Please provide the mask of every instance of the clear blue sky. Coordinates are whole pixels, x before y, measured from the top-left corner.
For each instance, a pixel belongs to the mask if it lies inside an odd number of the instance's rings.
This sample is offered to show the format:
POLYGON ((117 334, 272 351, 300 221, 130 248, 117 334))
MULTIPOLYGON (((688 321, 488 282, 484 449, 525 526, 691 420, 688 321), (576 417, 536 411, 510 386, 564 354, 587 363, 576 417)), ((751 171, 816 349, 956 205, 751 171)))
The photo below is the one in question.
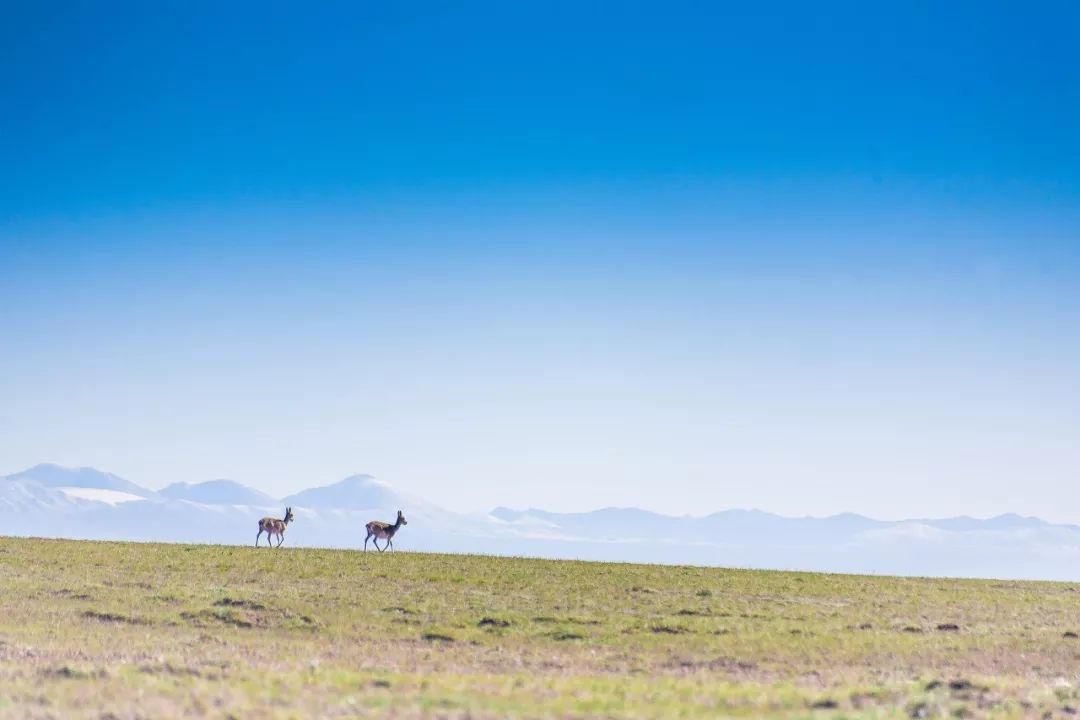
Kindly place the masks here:
POLYGON ((1080 10, 1075 3, 445 3, 410 4, 144 3, 7 4, 0 18, 0 474, 44 461, 101 467, 150 486, 228 476, 278 494, 364 471, 450 507, 636 505, 680 514, 751 505, 789 514, 857 511, 882 517, 1015 511, 1080 522, 1080 10))

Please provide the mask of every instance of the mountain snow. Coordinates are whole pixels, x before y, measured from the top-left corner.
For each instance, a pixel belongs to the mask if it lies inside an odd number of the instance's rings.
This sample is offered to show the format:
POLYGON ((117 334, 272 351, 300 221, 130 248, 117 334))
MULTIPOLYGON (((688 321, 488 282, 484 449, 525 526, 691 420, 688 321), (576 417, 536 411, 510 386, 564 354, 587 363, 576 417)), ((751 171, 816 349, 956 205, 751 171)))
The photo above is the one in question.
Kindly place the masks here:
POLYGON ((42 464, 7 477, 6 480, 27 480, 46 487, 74 487, 108 489, 143 496, 150 496, 155 493, 115 475, 87 467, 69 468, 53 464, 42 464))
POLYGON ((121 503, 146 500, 145 497, 126 492, 99 488, 69 487, 59 487, 58 490, 71 498, 105 503, 114 506, 121 503))
POLYGON ((1050 524, 1038 519, 1009 514, 983 520, 969 517, 882 521, 849 513, 823 518, 787 518, 756 510, 728 510, 701 517, 672 517, 634 508, 611 507, 585 513, 556 513, 534 508, 519 510, 499 507, 486 514, 457 514, 400 491, 369 475, 354 475, 332 484, 310 488, 278 501, 257 490, 226 480, 175 484, 156 493, 121 478, 94 469, 41 465, 0 479, 0 511, 5 511, 2 533, 6 535, 253 545, 262 516, 281 517, 287 504, 293 507, 296 519, 287 530, 285 546, 361 548, 367 520, 392 521, 400 508, 410 522, 394 540, 399 549, 600 560, 909 575, 1080 580, 1080 526, 1050 524))

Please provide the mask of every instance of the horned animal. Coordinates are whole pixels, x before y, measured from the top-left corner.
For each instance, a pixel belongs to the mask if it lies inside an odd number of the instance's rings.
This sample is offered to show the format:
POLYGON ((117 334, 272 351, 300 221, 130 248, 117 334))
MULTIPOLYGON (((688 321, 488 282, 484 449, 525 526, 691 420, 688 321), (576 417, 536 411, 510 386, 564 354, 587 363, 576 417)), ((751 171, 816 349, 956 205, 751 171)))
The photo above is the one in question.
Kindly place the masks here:
POLYGON ((408 524, 403 513, 400 509, 397 514, 396 522, 392 524, 374 520, 366 524, 367 535, 364 542, 364 549, 366 552, 368 539, 371 539, 377 550, 381 552, 388 547, 393 550, 392 539, 402 525, 408 524), (381 549, 377 543, 377 539, 384 539, 386 543, 381 549))
POLYGON ((284 540, 284 535, 288 524, 294 520, 292 509, 287 507, 283 520, 269 517, 265 517, 259 521, 259 530, 256 540, 256 547, 258 547, 260 538, 264 531, 267 535, 268 546, 274 547, 271 541, 271 537, 275 535, 279 538, 276 547, 280 547, 284 540))

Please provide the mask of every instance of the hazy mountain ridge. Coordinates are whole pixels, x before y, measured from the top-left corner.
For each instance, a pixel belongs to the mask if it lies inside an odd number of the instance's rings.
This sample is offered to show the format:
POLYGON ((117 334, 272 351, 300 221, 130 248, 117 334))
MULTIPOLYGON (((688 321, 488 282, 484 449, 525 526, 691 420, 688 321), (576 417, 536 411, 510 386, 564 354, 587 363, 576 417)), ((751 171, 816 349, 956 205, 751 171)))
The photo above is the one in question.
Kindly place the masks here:
POLYGON ((234 481, 225 479, 219 479, 196 483, 179 482, 168 486, 157 492, 162 497, 188 500, 205 504, 255 505, 260 506, 281 504, 278 500, 267 494, 234 481))
POLYGON ((636 508, 609 507, 587 512, 567 513, 498 507, 485 514, 458 514, 398 491, 370 475, 354 475, 328 485, 309 488, 280 500, 231 480, 173 484, 156 493, 112 474, 92 469, 41 465, 0 479, 0 509, 7 510, 3 534, 81 538, 241 544, 254 542, 258 519, 268 514, 278 517, 286 505, 292 505, 297 519, 287 533, 287 544, 353 548, 362 546, 365 522, 372 519, 392 520, 398 508, 404 510, 410 522, 394 545, 404 549, 609 560, 874 573, 1080 580, 1080 528, 1009 513, 985 519, 965 517, 884 521, 848 512, 826 517, 785 517, 758 510, 725 510, 702 516, 670 516, 636 508))
POLYGON ((154 496, 154 492, 112 474, 88 467, 69 468, 49 463, 43 463, 18 473, 4 477, 3 480, 28 480, 46 487, 76 487, 113 490, 146 497, 154 496))
POLYGON ((365 474, 350 476, 332 484, 310 488, 283 498, 282 503, 291 506, 334 509, 358 509, 388 507, 399 500, 398 495, 385 483, 365 474))

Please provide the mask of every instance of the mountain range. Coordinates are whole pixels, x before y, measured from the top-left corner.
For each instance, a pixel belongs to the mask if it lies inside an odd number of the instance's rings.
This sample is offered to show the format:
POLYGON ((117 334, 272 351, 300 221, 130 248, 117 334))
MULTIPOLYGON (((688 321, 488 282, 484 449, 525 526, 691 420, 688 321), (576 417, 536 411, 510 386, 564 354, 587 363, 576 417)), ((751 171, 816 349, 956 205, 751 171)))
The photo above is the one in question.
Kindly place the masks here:
POLYGON ((579 514, 498 507, 487 513, 459 514, 404 493, 369 475, 354 475, 328 485, 310 488, 281 499, 227 479, 172 484, 157 492, 100 470, 44 464, 0 478, 0 506, 4 519, 0 534, 95 539, 236 544, 254 543, 259 517, 280 515, 286 505, 293 507, 296 521, 288 530, 286 545, 360 548, 369 519, 391 520, 400 507, 410 521, 394 544, 402 549, 623 561, 886 574, 1072 580, 1080 579, 1080 528, 1011 514, 984 519, 965 517, 884 521, 849 513, 825 517, 785 517, 757 510, 726 510, 703 516, 669 516, 635 508, 609 507, 579 514))

